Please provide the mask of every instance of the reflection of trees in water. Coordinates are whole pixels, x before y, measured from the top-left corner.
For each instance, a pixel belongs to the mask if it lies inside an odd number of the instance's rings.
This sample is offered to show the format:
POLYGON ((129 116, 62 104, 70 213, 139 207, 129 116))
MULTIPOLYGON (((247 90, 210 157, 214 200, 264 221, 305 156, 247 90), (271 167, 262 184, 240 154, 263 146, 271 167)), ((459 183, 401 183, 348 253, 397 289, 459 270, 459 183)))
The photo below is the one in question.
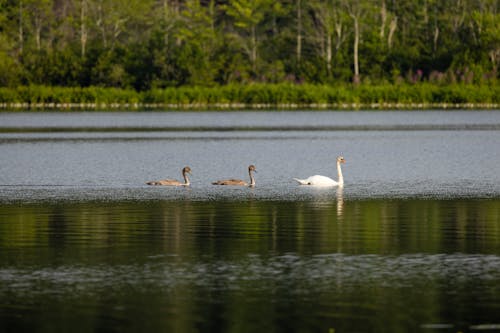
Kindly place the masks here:
POLYGON ((260 201, 256 199, 236 201, 225 200, 205 201, 178 200, 173 201, 54 203, 15 205, 0 205, 0 248, 20 248, 27 246, 56 250, 62 255, 82 255, 95 251, 116 251, 125 258, 128 252, 119 253, 119 249, 188 255, 223 253, 274 252, 324 249, 330 251, 360 251, 369 250, 375 253, 386 250, 417 251, 468 251, 472 248, 478 251, 491 251, 498 248, 494 240, 498 235, 500 200, 345 200, 342 187, 320 193, 314 192, 314 200, 298 201, 260 201))
MULTIPOLYGON (((106 305, 131 304, 152 314, 152 322, 163 327, 151 331, 188 331, 200 329, 200 322, 213 322, 213 316, 236 323, 260 323, 256 317, 275 323, 277 307, 288 312, 291 301, 299 300, 293 312, 310 314, 311 302, 321 307, 313 313, 345 313, 351 323, 353 314, 370 308, 378 315, 377 305, 391 314, 416 304, 431 304, 441 310, 443 290, 477 302, 483 290, 490 296, 498 280, 498 239, 500 235, 500 199, 478 200, 410 200, 344 200, 343 188, 315 194, 316 200, 294 201, 225 200, 203 201, 141 201, 25 204, 21 205, 0 204, 0 260, 9 273, 2 277, 18 289, 7 288, 9 297, 19 290, 24 293, 26 281, 35 287, 30 304, 47 304, 43 290, 57 290, 57 303, 51 305, 54 312, 63 312, 68 303, 77 304, 82 294, 84 307, 99 315, 105 312, 113 320, 116 313, 106 305), (410 298, 400 290, 408 291, 408 282, 418 286, 410 298), (28 276, 32 268, 35 272, 32 279, 28 276), (25 279, 19 284, 16 274, 25 279), (192 328, 194 315, 198 326, 192 328)), ((493 313, 496 308, 480 305, 493 313)), ((45 320, 47 316, 34 316, 45 320)))

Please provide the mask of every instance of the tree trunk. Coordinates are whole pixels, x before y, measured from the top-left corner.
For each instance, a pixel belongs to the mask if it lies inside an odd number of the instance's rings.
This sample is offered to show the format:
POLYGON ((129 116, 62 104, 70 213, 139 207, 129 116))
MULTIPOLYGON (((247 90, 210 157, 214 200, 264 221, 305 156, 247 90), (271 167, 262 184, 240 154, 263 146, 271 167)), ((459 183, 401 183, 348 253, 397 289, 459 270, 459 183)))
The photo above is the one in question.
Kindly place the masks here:
POLYGON ((381 40, 383 40, 385 36, 385 28, 387 20, 387 10, 386 5, 384 0, 382 1, 381 12, 381 21, 380 36, 381 40))
POLYGON ((433 49, 435 53, 437 51, 439 36, 439 27, 436 25, 435 27, 433 39, 433 49))
POLYGON ((496 74, 498 70, 498 65, 500 58, 500 48, 498 48, 494 50, 491 50, 488 54, 490 58, 490 60, 493 66, 493 72, 496 74))
POLYGON ((392 47, 393 39, 394 34, 397 28, 397 17, 394 17, 391 21, 390 26, 387 43, 388 41, 388 48, 390 49, 392 47))
POLYGON ((86 21, 86 7, 87 5, 86 0, 82 0, 81 3, 81 18, 80 16, 81 22, 81 58, 85 57, 86 52, 86 48, 87 38, 88 37, 87 32, 85 21, 86 21))
POLYGON ((332 70, 332 36, 329 31, 328 33, 327 31, 326 50, 326 59, 328 76, 331 76, 332 70))
POLYGON ((19 50, 21 55, 23 53, 24 45, 24 39, 23 20, 23 4, 22 0, 19 3, 19 37, 19 50))
POLYGON ((257 53, 257 48, 256 31, 256 27, 254 24, 251 29, 251 56, 250 54, 252 66, 252 70, 255 74, 256 71, 257 53))
POLYGON ((35 37, 36 41, 37 51, 40 51, 41 49, 41 27, 39 26, 37 26, 35 30, 35 37))
POLYGON ((343 37, 342 36, 342 25, 340 22, 336 22, 335 25, 335 29, 337 38, 336 39, 336 43, 335 48, 337 52, 340 48, 342 41, 343 37))
POLYGON ((301 59, 302 41, 302 17, 301 0, 297 0, 297 46, 296 51, 297 63, 300 63, 301 59))
POLYGON ((357 16, 353 15, 354 25, 354 41, 353 52, 354 68, 354 72, 353 83, 357 85, 358 84, 360 83, 359 66, 358 53, 360 34, 359 24, 359 20, 357 16))
POLYGON ((103 17, 102 2, 99 2, 98 6, 97 7, 97 12, 98 14, 96 24, 99 28, 101 33, 102 41, 104 48, 107 48, 107 44, 106 29, 103 17))
POLYGON ((35 39, 37 50, 38 51, 42 50, 41 49, 41 39, 42 21, 41 14, 40 12, 36 12, 35 14, 34 12, 34 19, 35 35, 35 39))

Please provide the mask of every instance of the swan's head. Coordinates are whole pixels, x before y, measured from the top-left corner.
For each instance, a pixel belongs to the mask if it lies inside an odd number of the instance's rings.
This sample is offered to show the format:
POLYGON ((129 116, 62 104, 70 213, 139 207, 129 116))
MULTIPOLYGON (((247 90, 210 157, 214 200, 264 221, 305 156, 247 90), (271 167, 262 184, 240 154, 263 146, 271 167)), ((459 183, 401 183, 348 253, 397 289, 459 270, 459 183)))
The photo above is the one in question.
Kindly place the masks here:
POLYGON ((256 172, 257 172, 256 167, 254 165, 250 165, 248 168, 249 172, 253 171, 256 172))
POLYGON ((184 174, 188 173, 191 174, 191 170, 189 166, 187 166, 183 168, 182 173, 184 174))
POLYGON ((339 156, 338 158, 337 156, 337 162, 340 163, 345 163, 345 160, 343 156, 339 156))

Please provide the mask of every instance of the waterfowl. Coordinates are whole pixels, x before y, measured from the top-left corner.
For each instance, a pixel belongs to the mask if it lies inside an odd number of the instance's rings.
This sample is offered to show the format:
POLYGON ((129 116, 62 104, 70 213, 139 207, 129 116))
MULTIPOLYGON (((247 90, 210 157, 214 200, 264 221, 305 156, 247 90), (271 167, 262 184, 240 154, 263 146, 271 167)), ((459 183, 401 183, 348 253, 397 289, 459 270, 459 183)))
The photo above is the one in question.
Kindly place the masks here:
POLYGON ((337 159, 337 163, 338 182, 326 176, 318 175, 311 176, 305 179, 301 179, 293 178, 302 185, 323 186, 343 186, 344 182, 341 168, 341 164, 345 163, 345 159, 340 155, 337 159))
POLYGON ((191 174, 191 170, 189 166, 187 166, 182 169, 182 174, 184 179, 184 183, 174 179, 167 179, 155 181, 150 181, 145 184, 152 185, 175 186, 190 186, 190 182, 188 177, 187 174, 191 174))
POLYGON ((212 182, 213 185, 226 185, 245 186, 249 186, 251 187, 255 186, 255 180, 253 176, 252 172, 257 172, 255 166, 251 164, 248 168, 249 175, 250 179, 250 183, 248 183, 242 180, 236 179, 229 179, 212 182))

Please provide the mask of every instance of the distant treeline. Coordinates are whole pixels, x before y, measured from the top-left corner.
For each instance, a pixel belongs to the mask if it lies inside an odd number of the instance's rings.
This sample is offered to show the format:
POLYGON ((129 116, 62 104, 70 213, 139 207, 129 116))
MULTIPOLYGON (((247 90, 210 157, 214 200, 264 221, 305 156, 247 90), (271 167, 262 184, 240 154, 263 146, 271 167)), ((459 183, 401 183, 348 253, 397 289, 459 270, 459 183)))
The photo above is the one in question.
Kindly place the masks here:
POLYGON ((26 102, 37 100, 88 102, 112 101, 147 102, 237 101, 242 102, 396 102, 402 101, 455 102, 479 101, 487 103, 493 98, 487 87, 465 88, 457 84, 497 85, 500 58, 500 1, 494 0, 176 0, 0 0, 0 87, 38 86, 2 91, 3 100, 26 102), (267 92, 256 85, 245 88, 236 86, 251 83, 270 83, 313 84, 317 86, 277 85, 267 92), (349 89, 330 89, 322 85, 343 85, 347 83, 376 84, 373 88, 349 89), (47 92, 39 86, 78 87, 114 87, 125 90, 47 88, 47 92), (229 85, 222 89, 191 88, 177 91, 163 88, 187 86, 215 87, 229 85), (426 81, 435 85, 405 86, 426 81), (400 84, 390 90, 385 84, 400 84), (451 88, 436 88, 449 83, 451 88))
POLYGON ((409 108, 417 109, 430 108, 498 108, 500 104, 500 86, 454 84, 441 86, 427 83, 396 85, 392 84, 380 85, 338 85, 340 86, 282 83, 284 84, 231 84, 215 87, 175 87, 149 90, 140 92, 133 89, 128 89, 93 87, 56 87, 34 86, 11 88, 0 88, 0 107, 4 109, 71 109, 104 110, 120 108, 140 109, 155 108, 173 109, 194 108, 204 109, 211 108, 227 109, 248 108, 314 108, 347 109, 365 108, 370 109, 409 108))

